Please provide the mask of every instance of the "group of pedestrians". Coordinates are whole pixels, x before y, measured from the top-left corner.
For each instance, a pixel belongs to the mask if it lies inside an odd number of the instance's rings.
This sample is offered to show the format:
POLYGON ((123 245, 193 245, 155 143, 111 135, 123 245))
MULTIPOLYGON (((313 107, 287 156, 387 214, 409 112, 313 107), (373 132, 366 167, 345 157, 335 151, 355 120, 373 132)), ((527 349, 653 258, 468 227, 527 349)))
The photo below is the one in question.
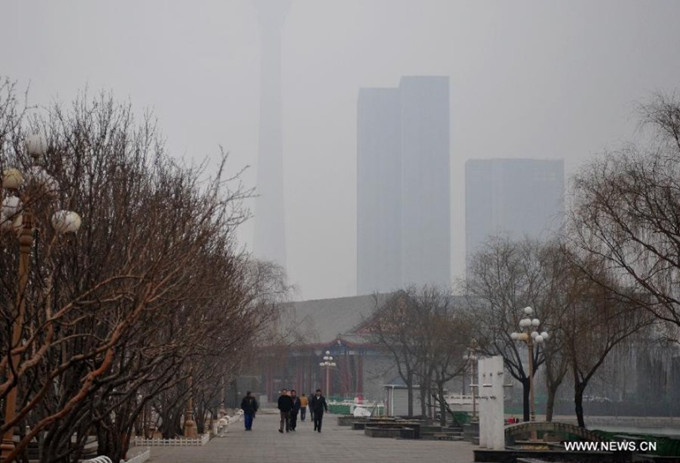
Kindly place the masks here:
POLYGON ((282 433, 296 430, 298 413, 300 413, 300 420, 305 422, 306 410, 309 405, 311 419, 314 421, 314 431, 321 432, 322 421, 324 412, 328 411, 326 399, 321 394, 321 390, 317 389, 310 401, 303 393, 299 398, 295 390, 291 390, 283 389, 278 400, 278 408, 280 412, 280 423, 279 432, 282 433))
MULTIPOLYGON (((323 417, 324 413, 328 411, 328 407, 325 397, 321 395, 321 390, 317 389, 315 394, 308 400, 304 393, 299 397, 294 389, 291 390, 283 389, 278 399, 277 406, 280 412, 280 424, 279 431, 280 433, 292 431, 296 431, 298 415, 298 412, 301 420, 305 422, 307 406, 310 411, 310 416, 314 423, 314 431, 321 432, 323 417)), ((249 390, 241 403, 241 409, 243 410, 245 427, 246 431, 252 430, 252 425, 258 408, 258 404, 256 400, 249 390)))

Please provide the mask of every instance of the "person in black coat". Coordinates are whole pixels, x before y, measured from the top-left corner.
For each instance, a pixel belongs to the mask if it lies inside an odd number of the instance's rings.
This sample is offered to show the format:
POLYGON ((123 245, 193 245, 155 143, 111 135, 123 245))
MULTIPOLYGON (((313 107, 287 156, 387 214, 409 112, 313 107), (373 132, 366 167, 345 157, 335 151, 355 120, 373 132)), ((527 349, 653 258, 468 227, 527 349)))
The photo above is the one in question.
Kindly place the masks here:
POLYGON ((243 399, 241 403, 241 408, 244 413, 244 418, 245 428, 248 432, 252 429, 252 425, 258 406, 256 399, 252 396, 250 391, 247 391, 246 395, 243 399))
POLYGON ((313 412, 314 428, 315 431, 321 432, 322 421, 324 412, 328 410, 326 399, 321 394, 321 390, 317 388, 315 396, 311 400, 310 404, 310 408, 313 412))
POLYGON ((293 401, 288 393, 287 389, 283 389, 279 398, 278 399, 278 408, 280 411, 280 425, 279 432, 282 433, 284 432, 284 422, 285 424, 285 432, 288 432, 290 429, 290 414, 293 407, 293 401))
POLYGON ((292 431, 296 431, 297 417, 298 413, 301 407, 301 402, 299 396, 298 398, 296 392, 293 388, 290 392, 290 395, 293 402, 293 407, 290 413, 290 428, 292 431))
POLYGON ((310 415, 312 422, 314 419, 314 410, 312 406, 312 402, 314 399, 315 395, 314 393, 310 393, 309 395, 308 402, 310 415))

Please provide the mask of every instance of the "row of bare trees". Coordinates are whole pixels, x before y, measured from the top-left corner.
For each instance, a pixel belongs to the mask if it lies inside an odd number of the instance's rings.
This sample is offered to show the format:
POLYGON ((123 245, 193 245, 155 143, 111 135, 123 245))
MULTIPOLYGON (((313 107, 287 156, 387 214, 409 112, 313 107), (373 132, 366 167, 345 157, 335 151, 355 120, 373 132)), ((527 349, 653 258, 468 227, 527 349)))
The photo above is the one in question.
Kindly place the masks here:
POLYGON ((370 333, 376 343, 384 348, 393 359, 399 376, 407 387, 407 403, 409 417, 414 415, 414 386, 419 385, 421 416, 429 416, 431 411, 427 406, 431 401, 430 397, 436 397, 440 408, 440 421, 445 424, 446 416, 444 392, 448 382, 463 373, 468 366, 468 362, 464 359, 473 331, 471 313, 463 307, 456 305, 450 293, 439 288, 434 287, 410 288, 396 292, 383 303, 378 305, 368 325, 370 333))
MULTIPOLYGON (((487 355, 501 355, 510 374, 523 385, 524 419, 529 420, 529 372, 525 369, 527 350, 510 336, 519 329, 522 307, 531 306, 549 334, 549 341, 532 351, 534 370, 543 368, 548 396, 546 415, 548 420, 552 419, 557 391, 567 378, 572 382, 575 412, 580 426, 585 426, 583 399, 587 387, 614 349, 638 335, 648 338, 663 338, 677 344, 680 327, 680 100, 673 96, 659 96, 642 107, 642 141, 617 151, 606 153, 583 167, 574 178, 568 195, 570 208, 563 232, 547 241, 524 239, 514 241, 502 236, 492 238, 469 260, 467 276, 460 289, 467 298, 466 310, 453 310, 462 316, 445 336, 445 348, 459 358, 463 346, 475 339, 481 352, 487 355)), ((377 340, 394 356, 401 378, 410 387, 418 382, 427 389, 437 347, 441 342, 430 330, 429 320, 439 313, 449 313, 448 297, 439 291, 436 303, 429 303, 433 290, 399 292, 375 313, 374 332, 377 340)), ((412 395, 409 391, 409 413, 412 413, 412 395)), ((462 372, 454 366, 449 372, 454 375, 462 372)))
MULTIPOLYGON (((649 338, 663 338, 677 344, 680 321, 680 103, 677 97, 660 95, 640 107, 642 124, 641 141, 619 150, 605 153, 582 168, 574 177, 569 195, 570 209, 564 233, 550 242, 492 240, 473 259, 468 276, 466 291, 480 306, 477 310, 485 316, 480 336, 488 354, 503 354, 508 371, 525 386, 525 398, 528 393, 528 379, 515 344, 508 336, 518 325, 518 308, 532 304, 550 331, 550 341, 534 352, 534 365, 544 364, 548 392, 547 417, 551 418, 557 389, 566 376, 572 379, 575 411, 580 426, 584 426, 583 394, 589 383, 616 346, 628 341, 632 343, 636 334, 649 338)), ((525 420, 529 413, 525 402, 525 420)))
POLYGON ((32 167, 23 147, 24 133, 40 131, 49 139, 47 154, 39 161, 60 184, 58 207, 80 212, 84 224, 76 236, 57 236, 48 223, 55 206, 44 198, 34 198, 23 206, 31 209, 36 219, 28 285, 24 294, 17 295, 18 243, 12 232, 0 236, 0 400, 15 389, 19 397, 15 418, 1 425, 1 433, 13 427, 20 431, 20 441, 8 461, 24 457, 30 441, 38 442, 42 462, 76 461, 90 435, 97 434, 98 452, 117 461, 124 456, 135 426, 140 427, 141 417, 158 416, 156 424, 166 438, 182 432, 182 418, 191 394, 200 431, 205 426, 204 417, 216 413, 225 384, 236 376, 262 329, 275 314, 276 304, 288 291, 280 268, 254 260, 239 250, 233 230, 247 217, 241 201, 250 193, 240 186, 237 175, 227 176, 225 155, 217 172, 179 165, 167 155, 153 119, 136 120, 129 105, 119 104, 106 95, 90 98, 83 94, 69 109, 58 105, 27 121, 13 85, 5 80, 0 91, 0 168, 17 167, 25 173, 32 167), (11 344, 11 333, 17 319, 17 299, 22 297, 26 305, 19 344, 11 344))
POLYGON ((420 393, 421 415, 427 415, 426 404, 433 393, 442 403, 445 389, 453 378, 465 374, 467 364, 464 353, 473 346, 478 355, 501 355, 508 371, 523 386, 524 420, 529 420, 529 376, 526 346, 512 339, 511 334, 520 330, 519 321, 524 315, 520 309, 528 305, 537 308, 533 316, 541 319, 541 329, 549 333, 549 341, 532 350, 534 373, 543 367, 548 395, 546 413, 548 422, 552 419, 558 389, 568 377, 572 381, 575 410, 579 424, 585 426, 583 401, 586 388, 613 350, 632 335, 651 326, 653 319, 622 295, 610 290, 590 277, 596 274, 604 281, 607 273, 600 263, 578 261, 563 244, 526 239, 518 241, 497 237, 487 242, 486 247, 471 260, 464 295, 456 297, 441 289, 429 287, 399 291, 378 307, 369 325, 374 340, 392 356, 399 375, 407 387, 408 413, 413 416, 414 393, 416 384, 420 393))
POLYGON ((476 315, 475 329, 480 351, 487 355, 502 355, 508 372, 523 385, 524 419, 529 420, 529 372, 526 368, 528 355, 533 355, 534 373, 544 366, 547 394, 546 418, 552 420, 557 391, 567 377, 572 380, 575 411, 579 424, 584 427, 583 397, 586 388, 613 349, 633 334, 649 326, 653 320, 622 296, 626 291, 622 288, 615 292, 599 283, 606 281, 613 285, 611 272, 598 260, 581 260, 566 246, 559 242, 541 242, 533 240, 512 241, 506 238, 494 238, 472 259, 466 285, 469 306, 476 315), (550 334, 547 342, 534 347, 533 352, 527 352, 524 346, 511 338, 511 334, 520 330, 521 307, 532 306, 543 330, 550 334))

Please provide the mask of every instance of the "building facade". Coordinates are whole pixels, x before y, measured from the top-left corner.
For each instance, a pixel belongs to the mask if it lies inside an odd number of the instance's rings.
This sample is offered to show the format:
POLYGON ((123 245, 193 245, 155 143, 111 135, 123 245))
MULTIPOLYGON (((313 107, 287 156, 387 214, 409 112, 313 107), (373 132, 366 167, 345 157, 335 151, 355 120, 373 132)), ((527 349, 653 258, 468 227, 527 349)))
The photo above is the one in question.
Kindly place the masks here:
POLYGON ((257 363, 259 370, 253 373, 262 379, 260 385, 256 390, 274 401, 282 388, 295 388, 298 392, 310 393, 319 388, 323 391, 328 390, 331 397, 349 399, 359 396, 375 401, 384 400, 384 384, 395 375, 393 361, 379 346, 373 343, 363 329, 377 308, 387 300, 388 295, 374 295, 302 301, 283 304, 280 331, 296 334, 289 336, 288 342, 277 346, 268 346, 261 351, 257 363), (325 368, 319 365, 327 351, 332 356, 335 366, 326 374, 325 368))
POLYGON ((541 239, 559 231, 563 226, 565 210, 564 205, 564 160, 510 159, 486 159, 484 160, 467 160, 465 170, 466 194, 466 252, 468 261, 490 236, 505 234, 514 239, 526 237, 541 239))
POLYGON ((359 91, 357 129, 357 293, 387 292, 410 285, 431 284, 441 286, 450 286, 450 193, 449 152, 449 86, 447 77, 403 77, 398 88, 366 88, 359 91))
POLYGON ((255 4, 260 24, 261 63, 260 72, 260 112, 257 175, 257 194, 255 211, 254 252, 258 258, 274 262, 286 268, 286 260, 283 172, 282 88, 282 40, 285 18, 290 5, 290 0, 273 1, 269 0, 257 0, 255 4))

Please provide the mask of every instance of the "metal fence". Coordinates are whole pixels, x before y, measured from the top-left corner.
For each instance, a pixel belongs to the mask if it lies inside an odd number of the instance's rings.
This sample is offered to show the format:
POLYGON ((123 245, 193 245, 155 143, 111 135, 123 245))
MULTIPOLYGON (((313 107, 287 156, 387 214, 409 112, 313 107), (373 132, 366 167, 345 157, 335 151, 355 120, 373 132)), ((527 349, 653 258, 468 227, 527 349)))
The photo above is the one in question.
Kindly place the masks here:
POLYGON ((135 446, 149 447, 158 446, 201 446, 206 444, 210 439, 210 434, 207 433, 197 438, 186 438, 182 437, 173 439, 147 439, 140 437, 135 437, 134 442, 135 446))

